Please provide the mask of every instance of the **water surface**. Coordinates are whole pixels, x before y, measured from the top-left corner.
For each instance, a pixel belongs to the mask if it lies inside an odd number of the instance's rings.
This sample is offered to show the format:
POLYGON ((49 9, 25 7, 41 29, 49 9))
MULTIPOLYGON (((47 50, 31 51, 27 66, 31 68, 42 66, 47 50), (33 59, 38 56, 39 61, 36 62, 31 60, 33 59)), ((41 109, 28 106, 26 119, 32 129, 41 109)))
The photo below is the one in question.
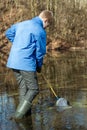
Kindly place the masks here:
POLYGON ((66 99, 69 100, 70 104, 71 106, 72 104, 72 108, 64 110, 65 111, 59 111, 55 104, 57 100, 56 99, 54 95, 51 91, 48 84, 47 83, 39 73, 38 77, 40 89, 40 93, 36 98, 33 103, 32 110, 32 115, 27 119, 19 123, 17 123, 14 121, 10 121, 9 118, 10 116, 14 115, 15 110, 18 102, 18 94, 16 90, 14 91, 10 89, 6 87, 4 80, 4 76, 3 72, 0 76, 0 83, 1 81, 0 88, 1 86, 0 93, 0 130, 84 130, 82 129, 87 130, 87 51, 82 51, 78 52, 74 52, 57 53, 55 58, 50 55, 48 53, 44 61, 44 65, 42 71, 46 78, 51 84, 57 95, 66 99))

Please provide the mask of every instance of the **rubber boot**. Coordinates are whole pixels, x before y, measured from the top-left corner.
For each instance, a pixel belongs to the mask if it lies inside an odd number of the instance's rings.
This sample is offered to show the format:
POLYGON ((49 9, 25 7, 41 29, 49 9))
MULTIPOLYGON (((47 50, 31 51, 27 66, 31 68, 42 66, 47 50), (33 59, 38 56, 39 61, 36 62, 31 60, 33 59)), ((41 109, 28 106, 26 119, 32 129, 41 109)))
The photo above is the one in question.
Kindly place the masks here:
POLYGON ((19 120, 23 118, 23 117, 31 107, 31 103, 26 100, 22 100, 19 105, 17 109, 15 114, 14 119, 19 119, 19 120))

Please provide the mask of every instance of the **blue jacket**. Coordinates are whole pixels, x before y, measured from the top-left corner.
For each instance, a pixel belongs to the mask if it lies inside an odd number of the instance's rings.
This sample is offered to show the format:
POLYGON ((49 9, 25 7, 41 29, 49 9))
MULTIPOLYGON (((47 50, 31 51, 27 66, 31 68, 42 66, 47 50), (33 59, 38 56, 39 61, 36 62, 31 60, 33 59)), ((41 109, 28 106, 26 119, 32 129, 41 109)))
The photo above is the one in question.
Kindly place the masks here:
POLYGON ((36 17, 30 20, 27 20, 13 25, 7 30, 5 34, 6 34, 6 36, 10 41, 11 43, 12 41, 12 45, 8 60, 7 65, 7 67, 20 70, 31 71, 36 71, 36 67, 41 67, 43 63, 43 57, 46 53, 46 32, 43 27, 43 23, 41 19, 38 17, 36 17))

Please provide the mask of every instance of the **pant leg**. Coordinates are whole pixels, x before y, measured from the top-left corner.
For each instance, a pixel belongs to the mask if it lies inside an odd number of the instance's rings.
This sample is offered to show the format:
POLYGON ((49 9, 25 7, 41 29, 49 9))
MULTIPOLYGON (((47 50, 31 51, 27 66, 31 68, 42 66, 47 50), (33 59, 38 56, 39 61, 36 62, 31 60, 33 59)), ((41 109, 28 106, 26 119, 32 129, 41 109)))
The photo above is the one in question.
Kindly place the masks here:
POLYGON ((20 71, 22 76, 23 76, 23 78, 28 89, 25 95, 25 100, 26 100, 32 103, 33 100, 39 92, 39 90, 37 78, 36 72, 20 71))
POLYGON ((25 82, 19 70, 17 70, 13 69, 14 74, 16 78, 17 82, 19 86, 18 88, 19 92, 19 103, 23 98, 24 100, 24 97, 27 91, 27 86, 26 88, 25 82))

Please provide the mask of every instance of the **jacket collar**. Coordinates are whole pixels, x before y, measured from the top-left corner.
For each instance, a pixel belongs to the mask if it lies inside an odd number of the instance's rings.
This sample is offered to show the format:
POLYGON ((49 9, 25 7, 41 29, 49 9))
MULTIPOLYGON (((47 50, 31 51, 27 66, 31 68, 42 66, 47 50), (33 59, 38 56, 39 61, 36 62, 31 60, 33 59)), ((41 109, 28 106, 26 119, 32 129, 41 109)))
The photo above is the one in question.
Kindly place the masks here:
POLYGON ((39 24, 43 27, 43 22, 40 18, 40 17, 37 16, 37 17, 32 18, 39 24))

